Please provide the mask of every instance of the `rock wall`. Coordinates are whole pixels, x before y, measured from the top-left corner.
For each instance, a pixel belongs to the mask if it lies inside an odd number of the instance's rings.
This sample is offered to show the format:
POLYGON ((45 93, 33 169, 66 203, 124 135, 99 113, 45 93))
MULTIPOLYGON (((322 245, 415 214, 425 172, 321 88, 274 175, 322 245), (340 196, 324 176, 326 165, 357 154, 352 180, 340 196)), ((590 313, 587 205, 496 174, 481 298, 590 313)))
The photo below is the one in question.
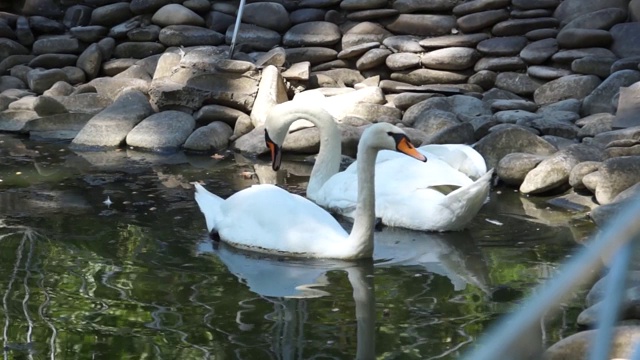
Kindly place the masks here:
MULTIPOLYGON (((640 0, 318 0, 251 2, 245 6, 235 53, 228 59, 238 2, 199 0, 27 0, 0 3, 0 131, 24 133, 36 138, 70 139, 76 149, 132 146, 154 150, 186 149, 212 152, 232 145, 235 150, 264 153, 260 128, 271 105, 292 99, 315 99, 332 113, 343 129, 345 152, 352 154, 360 127, 374 121, 388 121, 405 127, 415 143, 466 143, 474 145, 502 180, 529 194, 560 192, 569 188, 594 194, 601 204, 613 202, 618 194, 640 180, 640 124, 638 118, 640 43, 640 0)), ((318 135, 310 129, 300 131, 284 145, 287 150, 309 152, 317 151, 318 135)))

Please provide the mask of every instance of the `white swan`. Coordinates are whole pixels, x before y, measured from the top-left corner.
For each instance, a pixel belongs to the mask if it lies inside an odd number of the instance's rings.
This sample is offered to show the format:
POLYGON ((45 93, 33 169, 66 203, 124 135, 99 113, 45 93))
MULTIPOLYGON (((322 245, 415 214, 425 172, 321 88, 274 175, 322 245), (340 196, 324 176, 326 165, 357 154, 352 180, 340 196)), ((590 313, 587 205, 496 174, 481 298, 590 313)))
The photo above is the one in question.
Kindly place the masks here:
MULTIPOLYGON (((482 157, 468 146, 441 146, 429 145, 418 149, 430 160, 425 163, 418 163, 388 151, 381 151, 376 162, 375 194, 376 198, 376 215, 387 225, 427 231, 450 231, 463 229, 479 211, 488 195, 493 170, 487 172, 482 157), (471 179, 480 176, 476 181, 471 179)), ((308 184, 307 197, 323 207, 350 218, 355 217, 358 183, 356 179, 356 170, 359 160, 350 165, 344 172, 339 172, 341 152, 341 134, 330 114, 321 108, 308 103, 288 102, 274 106, 265 121, 265 132, 267 144, 271 151, 273 169, 278 170, 281 159, 281 147, 291 124, 300 118, 316 124, 320 132, 320 150, 308 184)))
POLYGON ((373 183, 376 154, 382 149, 396 149, 425 162, 426 158, 413 147, 402 130, 392 125, 380 123, 370 127, 364 132, 358 145, 358 156, 360 160, 357 173, 357 179, 360 183, 352 231, 349 235, 331 215, 313 202, 275 186, 266 184, 256 185, 238 192, 225 200, 207 191, 200 185, 195 182, 195 198, 205 217, 209 232, 216 231, 221 240, 239 248, 265 253, 316 258, 355 259, 371 257, 373 252, 373 232, 375 220, 375 204, 373 183))

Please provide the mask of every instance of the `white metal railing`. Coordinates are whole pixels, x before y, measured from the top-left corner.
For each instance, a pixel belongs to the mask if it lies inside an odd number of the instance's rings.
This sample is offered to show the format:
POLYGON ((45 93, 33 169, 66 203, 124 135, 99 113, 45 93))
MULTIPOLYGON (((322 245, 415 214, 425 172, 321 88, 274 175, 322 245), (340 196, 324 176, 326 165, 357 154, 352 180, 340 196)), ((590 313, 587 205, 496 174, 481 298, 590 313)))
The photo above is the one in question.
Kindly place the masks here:
MULTIPOLYGON (((628 270, 633 250, 640 239, 640 198, 632 201, 598 233, 593 235, 590 241, 559 269, 558 275, 538 287, 531 296, 520 305, 518 310, 502 319, 476 342, 474 349, 463 357, 470 360, 519 359, 537 358, 542 350, 539 342, 531 341, 531 335, 544 317, 555 312, 562 301, 572 295, 576 288, 597 274, 602 267, 602 259, 610 259, 611 266, 606 285, 607 291, 601 307, 598 331, 589 353, 589 360, 608 359, 615 323, 618 317, 625 290, 628 270)), ((634 352, 633 359, 640 360, 640 346, 634 352)))

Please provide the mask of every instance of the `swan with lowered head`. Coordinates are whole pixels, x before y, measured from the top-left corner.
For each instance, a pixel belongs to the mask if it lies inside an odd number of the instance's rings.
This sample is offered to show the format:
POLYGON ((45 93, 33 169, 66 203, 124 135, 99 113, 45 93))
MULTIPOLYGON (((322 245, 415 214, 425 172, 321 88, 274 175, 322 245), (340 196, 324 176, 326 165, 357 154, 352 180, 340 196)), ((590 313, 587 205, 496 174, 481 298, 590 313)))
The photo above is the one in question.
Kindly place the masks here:
MULTIPOLYGON (((408 162, 406 157, 387 151, 381 151, 376 162, 375 194, 376 198, 376 215, 386 225, 426 231, 441 231, 462 230, 478 212, 488 196, 492 171, 487 172, 482 157, 467 145, 440 147, 428 145, 436 154, 431 153, 427 147, 417 149, 430 160, 426 163, 408 162), (456 163, 456 169, 442 159, 447 157, 456 163), (469 168, 473 175, 461 172, 469 168), (475 182, 470 176, 481 175, 475 182), (474 157, 466 156, 469 151, 474 157)), ((283 143, 291 123, 301 119, 308 120, 318 127, 320 134, 320 150, 311 174, 307 190, 307 197, 323 207, 347 217, 354 218, 357 201, 358 183, 356 179, 359 159, 342 172, 339 171, 341 152, 341 134, 332 116, 322 108, 301 102, 287 102, 275 106, 270 112, 264 124, 272 157, 272 166, 275 171, 279 168, 283 143)))
POLYGON ((357 259, 371 257, 373 252, 373 234, 375 223, 375 204, 373 184, 375 161, 378 151, 385 149, 395 149, 422 161, 427 159, 413 147, 402 130, 390 124, 380 123, 365 130, 358 145, 357 155, 360 160, 357 171, 358 190, 354 224, 350 235, 345 231, 333 216, 311 201, 275 186, 267 184, 255 185, 234 194, 225 200, 207 191, 200 185, 195 182, 195 199, 204 215, 209 232, 216 231, 221 240, 239 248, 265 253, 314 258, 357 259))

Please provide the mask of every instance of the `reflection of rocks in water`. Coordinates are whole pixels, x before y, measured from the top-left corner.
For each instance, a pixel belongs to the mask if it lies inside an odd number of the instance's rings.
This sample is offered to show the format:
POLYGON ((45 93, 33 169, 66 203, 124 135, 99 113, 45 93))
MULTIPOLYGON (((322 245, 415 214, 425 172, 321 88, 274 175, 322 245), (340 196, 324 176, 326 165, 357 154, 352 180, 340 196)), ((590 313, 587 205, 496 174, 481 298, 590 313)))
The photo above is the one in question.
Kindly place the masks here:
POLYGON ((274 171, 270 165, 258 164, 254 164, 253 167, 256 175, 260 184, 284 184, 286 181, 285 176, 285 172, 281 171, 274 171))
POLYGON ((145 165, 153 164, 154 165, 167 165, 184 164, 188 163, 187 156, 181 151, 173 153, 159 153, 139 151, 130 149, 126 149, 126 155, 129 160, 133 160, 133 162, 138 162, 145 165))
POLYGON ((190 183, 190 181, 186 179, 180 174, 164 173, 161 168, 154 167, 153 169, 156 173, 161 184, 167 188, 172 188, 170 189, 176 188, 191 189, 194 187, 190 183))
POLYGON ((20 190, 0 192, 0 213, 8 214, 12 215, 21 214, 35 215, 53 213, 83 213, 92 208, 85 198, 81 190, 42 190, 34 191, 31 189, 18 189, 20 190))
POLYGON ((580 215, 573 211, 560 210, 552 207, 538 199, 538 201, 533 201, 529 197, 521 196, 520 199, 525 214, 532 218, 532 221, 551 226, 567 226, 578 216, 583 216, 585 215, 580 215))
POLYGON ((26 146, 19 138, 2 134, 0 134, 0 155, 5 156, 7 155, 17 157, 34 157, 39 155, 39 151, 28 149, 26 146))
MULTIPOLYGON (((73 151, 78 155, 78 159, 82 159, 91 166, 104 170, 112 170, 116 171, 121 170, 127 167, 127 162, 126 153, 122 151, 110 150, 106 151, 73 151)), ((84 168, 89 167, 85 163, 84 168)))

